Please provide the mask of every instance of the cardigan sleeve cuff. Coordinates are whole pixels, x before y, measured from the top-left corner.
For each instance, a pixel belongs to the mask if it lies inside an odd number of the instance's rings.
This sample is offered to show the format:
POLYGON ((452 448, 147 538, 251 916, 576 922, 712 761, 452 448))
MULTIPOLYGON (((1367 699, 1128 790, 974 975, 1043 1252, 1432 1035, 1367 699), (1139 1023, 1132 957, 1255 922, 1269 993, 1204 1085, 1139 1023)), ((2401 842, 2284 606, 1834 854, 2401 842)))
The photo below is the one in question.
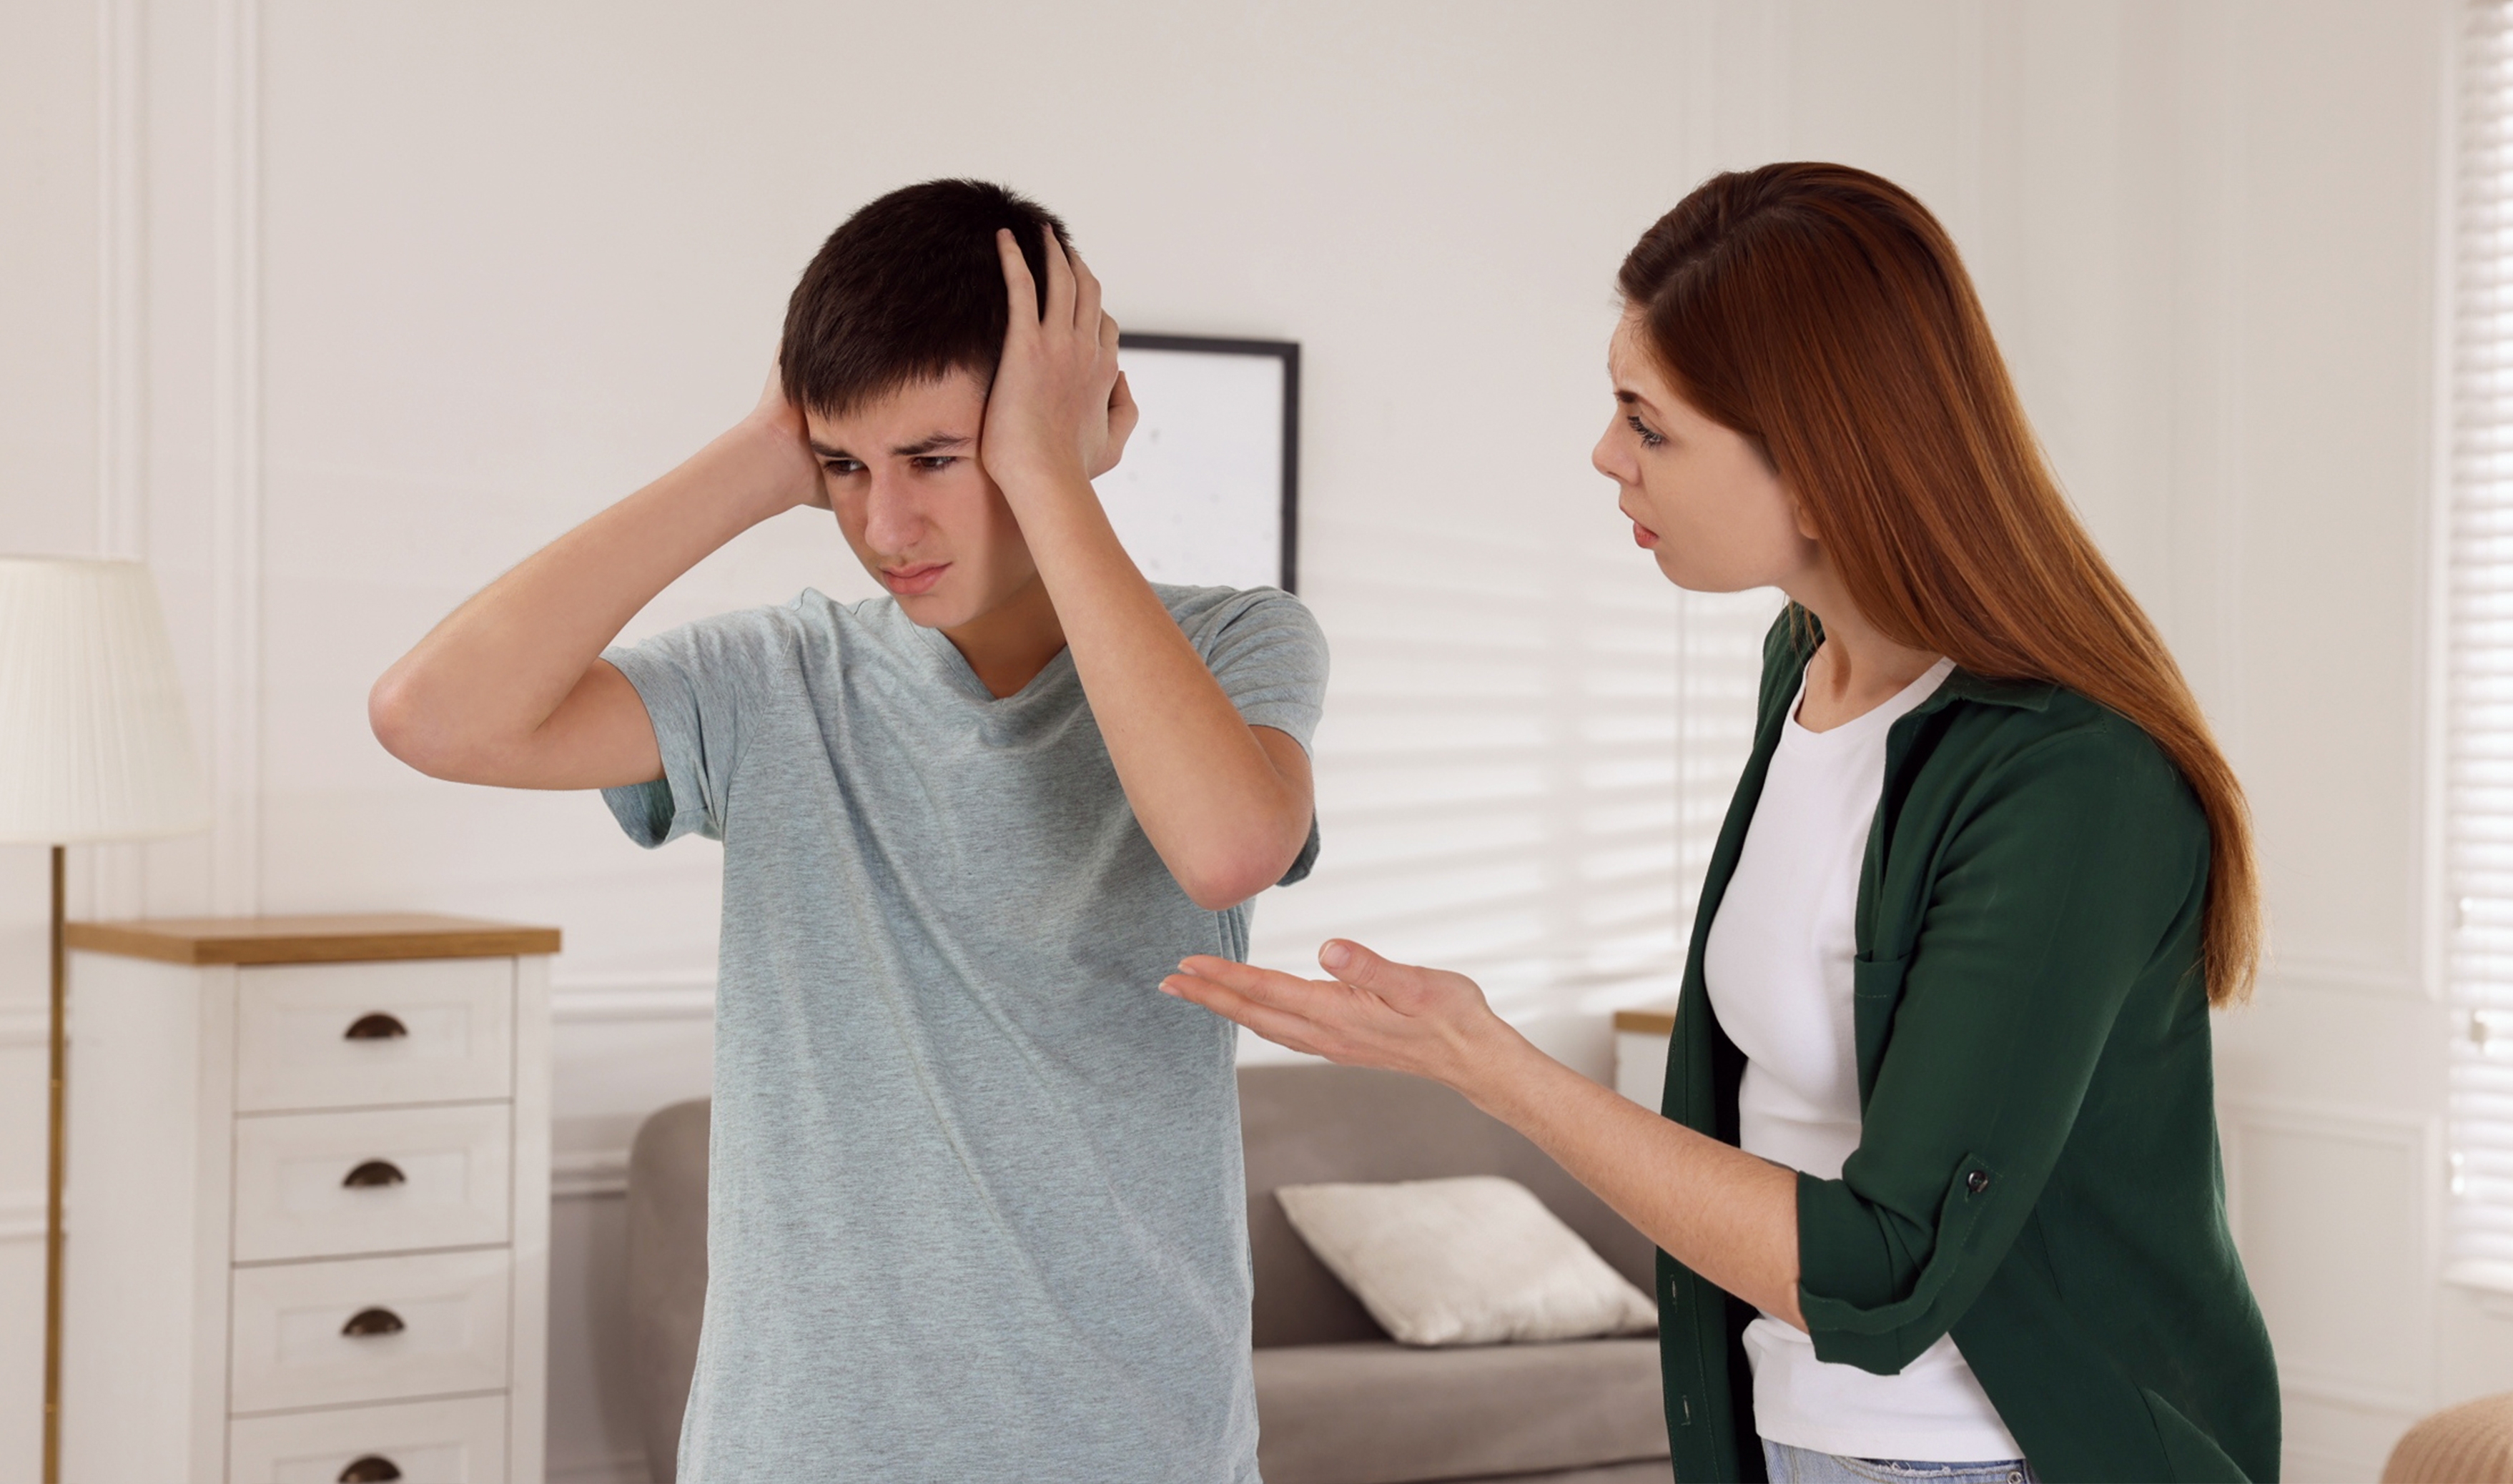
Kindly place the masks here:
POLYGON ((1819 1359, 1887 1375, 1895 1374, 1946 1333, 1983 1282, 1997 1256, 1975 1251, 1981 1221, 2008 1193, 1996 1171, 1976 1154, 1968 1154, 1950 1175, 1933 1234, 1860 1197, 1847 1183, 1800 1174, 1797 1188, 1800 1308, 1819 1359))

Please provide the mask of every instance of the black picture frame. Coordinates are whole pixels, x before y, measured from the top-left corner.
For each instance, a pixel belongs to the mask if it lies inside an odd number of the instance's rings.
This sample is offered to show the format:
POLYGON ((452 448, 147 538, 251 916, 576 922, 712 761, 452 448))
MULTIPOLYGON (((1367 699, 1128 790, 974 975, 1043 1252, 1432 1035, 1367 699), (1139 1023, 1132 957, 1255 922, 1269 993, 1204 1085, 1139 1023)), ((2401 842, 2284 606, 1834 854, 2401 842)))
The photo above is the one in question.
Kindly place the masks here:
POLYGON ((1297 593, 1298 513, 1298 461, 1300 420, 1300 343, 1296 341, 1122 331, 1119 348, 1223 355, 1270 357, 1280 362, 1282 379, 1282 419, 1279 585, 1284 591, 1297 593))

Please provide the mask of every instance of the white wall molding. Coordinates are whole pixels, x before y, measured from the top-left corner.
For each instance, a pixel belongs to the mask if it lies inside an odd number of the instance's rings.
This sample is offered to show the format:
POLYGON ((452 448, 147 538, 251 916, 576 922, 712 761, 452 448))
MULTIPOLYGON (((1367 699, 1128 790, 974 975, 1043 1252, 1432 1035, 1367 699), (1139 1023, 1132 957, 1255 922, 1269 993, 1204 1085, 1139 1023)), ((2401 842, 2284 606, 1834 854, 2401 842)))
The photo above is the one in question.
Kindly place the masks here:
POLYGON ((2431 1405, 2418 1393, 2371 1387, 2356 1383, 2320 1376, 2288 1376, 2286 1363, 2280 1356, 2280 1390, 2288 1396, 2316 1402, 2335 1404, 2399 1419, 2404 1424, 2431 1411, 2431 1405))
MULTIPOLYGON (((2430 1233, 2437 1229, 2443 1184, 2440 1176, 2444 1132, 2441 1118, 2409 1110, 2232 1096, 2219 1101, 2229 1222, 2247 1249, 2258 1240, 2248 1232, 2244 1208, 2245 1167, 2251 1135, 2271 1134, 2368 1146, 2396 1153, 2406 1161, 2413 1183, 2418 1229, 2430 1233)), ((2420 1381, 2350 1374, 2289 1346, 2281 1349, 2278 1366, 2282 1389, 2293 1395, 2414 1418, 2430 1408, 2429 1387, 2420 1381)), ((2411 1262, 2432 1268, 2432 1242, 2426 1242, 2427 1251, 2408 1255, 2411 1262)), ((2423 1286, 2441 1274, 2424 1270, 2416 1280, 2423 1286)))
POLYGON ((0 1244, 40 1241, 46 1233, 46 1200, 44 1190, 38 1189, 0 1191, 0 1244))
POLYGON ((2314 989, 2393 999, 2425 999, 2433 997, 2414 965, 2386 964, 2327 954, 2273 954, 2262 977, 2275 982, 2314 989))
POLYGON ((2465 1261, 2448 1264, 2443 1274, 2443 1282, 2464 1291, 2471 1305, 2494 1319, 2513 1320, 2513 1263, 2494 1262, 2465 1261))
POLYGON ((2442 1122, 2437 1116, 2409 1109, 2321 1103, 2248 1096, 2229 1096, 2219 1099, 2219 1113, 2231 1127, 2415 1149, 2422 1155, 2441 1149, 2442 1122))
POLYGON ((140 0, 98 0, 98 241, 97 552, 107 557, 140 557, 145 554, 145 190, 144 20, 140 0))
MULTIPOLYGON (((146 533, 147 309, 146 29, 142 0, 97 0, 97 387, 95 552, 103 557, 142 559, 148 555, 146 533)), ((74 854, 74 910, 81 915, 106 918, 138 915, 145 902, 145 851, 136 846, 87 848, 74 854)))
POLYGON ((48 1007, 0 1008, 0 1048, 44 1047, 49 1046, 50 1015, 48 1007))
POLYGON ((716 985, 713 977, 649 980, 603 976, 572 976, 554 981, 551 989, 552 1019, 558 1024, 612 1023, 706 1021, 713 1019, 716 985))
POLYGON ((252 914, 259 905, 261 555, 260 48, 259 0, 218 0, 215 29, 214 253, 215 354, 212 377, 215 450, 212 500, 214 666, 212 767, 216 811, 211 900, 220 914, 252 914))

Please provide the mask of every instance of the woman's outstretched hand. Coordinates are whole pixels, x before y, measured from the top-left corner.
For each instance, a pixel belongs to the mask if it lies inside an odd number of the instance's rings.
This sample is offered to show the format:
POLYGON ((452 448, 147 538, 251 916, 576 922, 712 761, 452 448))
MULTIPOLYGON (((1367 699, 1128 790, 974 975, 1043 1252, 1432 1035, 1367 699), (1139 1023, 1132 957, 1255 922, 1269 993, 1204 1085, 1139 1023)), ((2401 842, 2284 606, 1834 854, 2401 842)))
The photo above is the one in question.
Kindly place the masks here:
POLYGON ((1321 947, 1320 964, 1335 978, 1316 982, 1212 956, 1189 957, 1159 987, 1202 1006, 1278 1044, 1336 1063, 1394 1070, 1440 1081, 1474 1099, 1478 1084, 1493 1074, 1503 1056, 1528 1044, 1493 1012, 1475 982, 1451 972, 1391 962, 1356 943, 1335 939, 1321 947))
POLYGON ((1194 1002, 1279 1044, 1339 1063, 1400 1071, 1439 1081, 1525 1135, 1662 1249, 1712 1282, 1804 1330, 1799 1306, 1795 1173, 1663 1117, 1546 1056, 1493 1013, 1475 983, 1456 973, 1392 963, 1348 941, 1325 943, 1319 961, 1335 979, 1316 982, 1206 955, 1186 959, 1160 988, 1194 1002))

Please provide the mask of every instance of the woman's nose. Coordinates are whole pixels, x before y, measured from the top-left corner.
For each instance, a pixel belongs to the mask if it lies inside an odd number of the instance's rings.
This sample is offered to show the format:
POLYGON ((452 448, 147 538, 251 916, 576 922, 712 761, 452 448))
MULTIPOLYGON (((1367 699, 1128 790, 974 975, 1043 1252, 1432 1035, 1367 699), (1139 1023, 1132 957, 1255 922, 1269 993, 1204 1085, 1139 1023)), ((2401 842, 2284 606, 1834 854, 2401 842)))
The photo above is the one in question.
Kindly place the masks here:
POLYGON ((1597 471, 1619 484, 1628 484, 1634 482, 1619 458, 1614 426, 1610 425, 1592 449, 1592 465, 1597 471))

